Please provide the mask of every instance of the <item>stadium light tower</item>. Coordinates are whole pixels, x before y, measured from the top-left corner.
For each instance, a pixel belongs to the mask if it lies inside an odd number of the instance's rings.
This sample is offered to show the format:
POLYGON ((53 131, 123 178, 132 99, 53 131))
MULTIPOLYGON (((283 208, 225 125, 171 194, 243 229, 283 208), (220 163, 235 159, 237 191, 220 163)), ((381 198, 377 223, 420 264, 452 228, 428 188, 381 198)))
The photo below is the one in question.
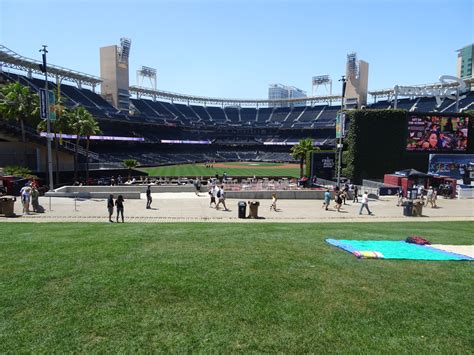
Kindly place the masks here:
POLYGON ((123 37, 124 38, 120 38, 119 56, 119 60, 121 63, 125 63, 128 64, 129 55, 130 53, 131 44, 131 40, 132 39, 123 37))
POLYGON ((326 95, 328 92, 331 97, 332 95, 332 80, 331 80, 329 75, 321 75, 319 76, 314 76, 312 79, 312 96, 315 96, 319 87, 323 85, 325 85, 324 86, 326 90, 326 95), (327 86, 327 85, 329 85, 329 92, 327 86))
POLYGON ((148 78, 152 87, 156 92, 157 88, 157 70, 153 68, 145 66, 141 66, 136 72, 137 80, 137 84, 138 86, 142 86, 143 82, 146 78, 148 78))

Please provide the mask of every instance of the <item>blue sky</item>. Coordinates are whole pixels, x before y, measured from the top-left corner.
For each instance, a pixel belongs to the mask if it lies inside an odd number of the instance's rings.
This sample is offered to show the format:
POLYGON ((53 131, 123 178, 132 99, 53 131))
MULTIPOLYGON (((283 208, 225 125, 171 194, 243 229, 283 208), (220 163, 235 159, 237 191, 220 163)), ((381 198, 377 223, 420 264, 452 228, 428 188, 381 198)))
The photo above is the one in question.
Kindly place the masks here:
POLYGON ((356 50, 359 58, 369 62, 369 90, 392 87, 396 84, 415 84, 436 82, 441 74, 454 75, 456 70, 456 50, 474 41, 473 0, 384 0, 334 1, 268 0, 201 0, 150 1, 48 0, 0 0, 0 43, 24 56, 40 59, 38 50, 43 43, 49 46, 49 62, 99 76, 99 47, 119 43, 120 37, 130 37, 132 41, 130 64, 130 83, 136 83, 136 69, 142 65, 158 68, 158 89, 181 93, 228 98, 263 98, 267 96, 268 84, 281 83, 298 87, 311 93, 311 76, 329 74, 334 80, 334 93, 340 93, 340 83, 336 81, 345 71, 346 54, 356 50))

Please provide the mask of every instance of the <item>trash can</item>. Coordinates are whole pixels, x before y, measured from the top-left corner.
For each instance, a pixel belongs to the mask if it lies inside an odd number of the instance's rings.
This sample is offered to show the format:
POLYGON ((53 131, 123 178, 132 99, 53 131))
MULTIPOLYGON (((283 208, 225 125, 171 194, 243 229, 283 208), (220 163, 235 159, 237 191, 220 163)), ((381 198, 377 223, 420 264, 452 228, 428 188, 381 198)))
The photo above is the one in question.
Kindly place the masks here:
POLYGON ((413 214, 413 216, 416 216, 421 217, 422 215, 423 203, 422 201, 418 201, 414 203, 413 214))
POLYGON ((406 216, 413 216, 413 201, 406 201, 402 203, 403 209, 403 215, 406 216))
POLYGON ((16 197, 12 196, 3 196, 1 197, 0 198, 0 213, 4 214, 6 218, 7 217, 11 217, 15 216, 14 209, 14 204, 16 200, 16 197))
POLYGON ((259 202, 257 201, 250 201, 248 202, 250 211, 249 218, 258 218, 258 212, 259 202))
POLYGON ((238 204, 238 218, 246 218, 246 209, 247 203, 244 201, 239 201, 238 204))

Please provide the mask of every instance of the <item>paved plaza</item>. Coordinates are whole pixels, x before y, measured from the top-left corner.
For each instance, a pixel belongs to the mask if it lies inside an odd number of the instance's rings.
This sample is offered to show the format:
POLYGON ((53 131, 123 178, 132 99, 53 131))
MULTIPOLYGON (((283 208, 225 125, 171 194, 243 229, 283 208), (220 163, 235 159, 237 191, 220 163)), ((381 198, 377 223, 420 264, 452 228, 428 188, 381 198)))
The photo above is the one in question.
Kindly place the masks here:
MULTIPOLYGON (((209 196, 205 193, 201 193, 199 197, 189 191, 180 193, 161 193, 153 194, 152 209, 146 209, 146 199, 144 193, 139 199, 130 199, 125 201, 125 222, 193 222, 197 221, 254 223, 277 222, 353 222, 417 221, 424 222, 430 221, 457 220, 474 220, 474 199, 437 199, 438 208, 423 207, 423 217, 411 217, 403 216, 403 207, 396 207, 396 197, 385 196, 378 199, 370 200, 369 206, 374 215, 370 217, 364 209, 363 215, 359 215, 360 203, 347 202, 338 213, 334 208, 332 201, 330 211, 325 211, 322 205, 322 200, 279 200, 277 204, 278 211, 270 211, 271 200, 264 199, 259 200, 260 206, 258 211, 259 219, 238 219, 238 199, 231 199, 225 200, 229 211, 219 210, 209 207, 209 196)), ((14 218, 0 217, 0 222, 107 222, 108 217, 105 199, 81 199, 54 197, 40 197, 40 204, 45 209, 44 213, 24 215, 19 200, 15 204, 15 212, 18 216, 14 218)), ((247 216, 250 211, 247 205, 247 216)))

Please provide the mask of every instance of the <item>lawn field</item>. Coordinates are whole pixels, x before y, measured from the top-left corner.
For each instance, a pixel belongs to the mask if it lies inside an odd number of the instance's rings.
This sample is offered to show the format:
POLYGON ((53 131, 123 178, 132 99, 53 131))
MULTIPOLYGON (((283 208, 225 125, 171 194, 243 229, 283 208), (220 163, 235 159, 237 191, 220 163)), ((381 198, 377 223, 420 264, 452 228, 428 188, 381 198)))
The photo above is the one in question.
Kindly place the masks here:
POLYGON ((215 163, 213 168, 206 168, 204 164, 186 164, 144 168, 139 168, 152 176, 201 176, 205 177, 214 176, 218 173, 221 177, 225 171, 229 177, 248 176, 270 176, 293 177, 299 177, 299 164, 273 163, 249 162, 225 162, 223 163, 215 163))
POLYGON ((67 352, 122 353, 140 352, 221 353, 237 352, 274 353, 471 353, 473 348, 474 262, 449 262, 394 260, 360 260, 324 242, 324 238, 400 240, 411 234, 421 235, 436 243, 455 244, 473 244, 474 222, 452 222, 407 223, 260 224, 187 223, 139 224, 0 223, 0 353, 63 353, 67 352))

